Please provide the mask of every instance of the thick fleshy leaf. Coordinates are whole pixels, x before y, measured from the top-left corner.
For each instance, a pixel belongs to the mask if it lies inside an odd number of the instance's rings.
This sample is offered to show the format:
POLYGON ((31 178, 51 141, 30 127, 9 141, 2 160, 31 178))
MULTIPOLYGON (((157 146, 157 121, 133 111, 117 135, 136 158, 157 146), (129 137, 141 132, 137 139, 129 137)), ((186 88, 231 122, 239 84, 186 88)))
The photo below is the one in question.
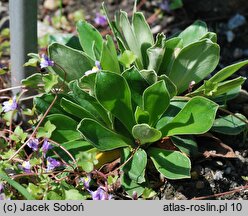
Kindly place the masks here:
POLYGON ((106 71, 101 71, 97 73, 96 79, 95 92, 97 99, 105 109, 109 111, 117 118, 123 123, 130 133, 131 133, 132 128, 135 123, 131 102, 131 93, 127 82, 124 77, 115 73, 110 72, 106 71))
POLYGON ((208 31, 206 23, 199 20, 198 20, 193 23, 193 24, 188 27, 182 32, 180 33, 178 37, 181 38, 182 38, 184 47, 188 45, 197 41, 205 35, 208 31))
POLYGON ((71 101, 64 98, 62 98, 60 104, 63 109, 67 112, 76 117, 80 119, 87 118, 91 118, 95 119, 96 118, 92 115, 85 109, 79 105, 71 101))
POLYGON ((52 134, 51 139, 61 144, 64 143, 77 140, 82 139, 82 137, 80 133, 76 130, 77 128, 78 122, 77 122, 71 118, 65 115, 59 114, 53 114, 48 116, 47 115, 47 120, 49 120, 52 124, 56 126, 56 130, 54 130, 52 134))
POLYGON ((173 119, 172 121, 171 121, 162 128, 159 130, 161 131, 163 136, 181 135, 188 134, 201 134, 206 132, 212 127, 218 107, 218 105, 210 100, 206 98, 197 96, 197 97, 192 98, 183 108, 173 119))
POLYGON ((149 125, 153 126, 162 115, 165 111, 169 105, 170 101, 170 97, 164 81, 162 80, 158 82, 149 87, 144 91, 143 96, 143 110, 147 111, 149 113, 150 117, 149 121, 149 125))
POLYGON ((168 91, 170 95, 170 98, 172 98, 177 95, 177 88, 175 84, 165 75, 164 74, 160 76, 159 75, 158 80, 164 80, 165 83, 168 91))
MULTIPOLYGON (((126 164, 123 168, 124 173, 132 180, 136 182, 136 183, 140 183, 145 182, 145 170, 147 163, 147 156, 146 152, 142 149, 137 150, 135 153, 132 157, 132 159, 128 162, 126 164)), ((131 156, 130 153, 126 159, 126 160, 131 156)))
MULTIPOLYGON (((244 122, 232 115, 229 115, 224 117, 218 118, 214 121, 213 127, 211 129, 212 131, 223 134, 232 135, 237 135, 244 131, 247 127, 245 122, 244 122)), ((246 117, 241 114, 237 113, 236 115, 242 119, 246 120, 246 117)))
POLYGON ((143 109, 140 108, 142 107, 137 106, 135 112, 135 120, 137 124, 148 123, 149 123, 149 114, 148 112, 143 110, 143 109))
POLYGON ((94 120, 85 118, 79 124, 77 128, 83 135, 87 140, 91 142, 93 146, 101 151, 106 151, 118 148, 127 146, 132 145, 132 141, 114 132, 103 126, 94 120))
POLYGON ((77 26, 77 31, 79 35, 79 37, 80 43, 83 49, 87 54, 89 56, 94 60, 99 60, 101 55, 103 43, 103 39, 101 35, 96 28, 95 28, 90 24, 86 22, 81 20, 82 21, 78 21, 77 26))
POLYGON ((160 139, 162 135, 162 133, 158 130, 149 126, 148 124, 138 124, 134 126, 132 130, 133 137, 139 141, 141 145, 142 144, 151 143, 156 141, 160 139))
POLYGON ((142 96, 144 91, 149 85, 147 81, 145 79, 135 67, 133 67, 123 72, 122 75, 126 80, 128 83, 129 87, 131 91, 131 96, 132 100, 134 103, 135 104, 134 107, 137 105, 141 107, 142 105, 142 96))
POLYGON ((170 138, 174 145, 178 147, 181 151, 189 156, 192 156, 197 155, 198 151, 198 147, 196 142, 195 141, 192 136, 172 136, 170 138))
POLYGON ((141 70, 139 71, 141 75, 149 84, 150 85, 155 84, 153 83, 157 82, 157 75, 155 71, 153 70, 141 70))
POLYGON ((76 102, 77 100, 78 104, 86 110, 98 120, 101 122, 102 121, 106 123, 106 125, 110 126, 111 124, 107 111, 103 108, 95 98, 79 87, 78 82, 79 81, 74 81, 69 83, 69 86, 72 91, 72 95, 76 102))
POLYGON ((140 196, 141 196, 144 191, 146 187, 146 185, 147 184, 143 183, 140 184, 135 181, 130 179, 128 176, 129 175, 123 174, 121 178, 121 184, 127 194, 131 197, 132 197, 134 193, 137 193, 138 198, 140 196))
POLYGON ((128 19, 128 16, 126 12, 122 11, 121 10, 120 19, 120 26, 121 26, 123 30, 123 34, 130 50, 137 56, 137 60, 136 61, 138 68, 143 68, 142 61, 142 55, 141 50, 139 45, 140 43, 138 42, 132 27, 128 19))
POLYGON ((69 82, 72 80, 78 79, 82 77, 86 71, 91 70, 94 65, 95 65, 94 61, 89 58, 85 53, 79 51, 63 45, 56 43, 52 43, 48 48, 49 55, 51 59, 55 62, 55 66, 51 68, 61 77, 61 78, 67 82, 69 82))
POLYGON ((217 37, 216 33, 212 32, 208 32, 208 33, 204 35, 204 36, 200 38, 200 40, 207 39, 211 40, 213 43, 217 43, 217 37))
POLYGON ((156 148, 150 147, 148 150, 148 154, 151 158, 157 170, 164 176, 169 179, 177 179, 190 178, 190 174, 191 164, 189 158, 183 154, 177 151, 173 151, 156 148))
POLYGON ((158 74, 164 74, 168 75, 173 62, 174 62, 175 58, 176 57, 178 53, 183 47, 182 39, 178 37, 175 37, 170 39, 165 42, 165 51, 162 62, 160 66, 160 68, 158 74))
POLYGON ((219 61, 219 46, 211 41, 207 39, 197 42, 193 43, 182 49, 176 58, 172 65, 171 70, 168 76, 171 80, 177 87, 179 94, 183 92, 188 89, 190 83, 194 80, 196 84, 202 80, 214 70, 217 65, 219 61))
POLYGON ((165 48, 166 38, 164 34, 158 34, 156 39, 156 43, 151 47, 148 50, 147 48, 147 53, 149 61, 148 69, 150 70, 154 70, 154 71, 158 72, 161 64, 162 63, 165 51, 165 48))
POLYGON ((135 62, 136 58, 137 58, 133 52, 129 50, 125 50, 120 56, 119 58, 119 62, 126 68, 130 68, 131 65, 135 62))
POLYGON ((109 35, 106 36, 107 40, 103 45, 103 49, 101 59, 101 65, 103 70, 106 70, 120 74, 120 69, 117 54, 116 50, 115 45, 112 39, 109 35))

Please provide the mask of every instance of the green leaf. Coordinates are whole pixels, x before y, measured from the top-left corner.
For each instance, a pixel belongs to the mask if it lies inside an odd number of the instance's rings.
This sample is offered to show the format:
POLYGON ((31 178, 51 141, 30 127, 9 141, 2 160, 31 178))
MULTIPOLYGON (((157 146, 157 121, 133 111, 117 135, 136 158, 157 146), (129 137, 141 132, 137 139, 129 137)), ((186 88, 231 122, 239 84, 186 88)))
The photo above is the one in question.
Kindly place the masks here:
POLYGON ((121 184, 127 194, 131 197, 133 196, 134 192, 138 194, 137 195, 138 197, 142 195, 145 189, 145 183, 138 184, 136 181, 131 180, 128 176, 129 175, 124 174, 121 178, 121 184))
POLYGON ((111 123, 109 119, 107 111, 102 107, 96 99, 96 98, 90 95, 85 91, 79 87, 79 85, 78 81, 73 81, 69 83, 69 86, 72 91, 72 95, 74 99, 78 102, 78 104, 86 110, 92 115, 99 121, 102 121, 106 123, 106 125, 111 126, 111 123))
POLYGON ((165 51, 162 62, 160 66, 160 68, 158 74, 164 74, 168 75, 169 72, 173 62, 174 62, 175 58, 176 57, 178 53, 183 47, 182 39, 178 37, 175 37, 170 39, 165 42, 165 51))
POLYGON ((4 179, 3 180, 8 182, 8 184, 9 184, 13 187, 19 192, 28 200, 35 200, 35 199, 24 187, 14 180, 13 180, 5 174, 1 173, 0 174, 0 179, 4 179))
POLYGON ((131 133, 132 128, 135 123, 135 122, 132 110, 131 99, 131 93, 129 87, 125 78, 118 74, 106 71, 101 71, 97 73, 96 79, 95 92, 97 100, 101 103, 102 106, 122 122, 129 131, 131 133))
POLYGON ((98 162, 98 159, 97 161, 96 156, 97 152, 95 150, 91 152, 90 151, 86 152, 79 152, 76 156, 76 158, 78 166, 82 168, 85 172, 89 173, 93 171, 94 167, 98 162))
MULTIPOLYGON (((218 118, 215 120, 211 130, 212 131, 223 134, 230 135, 237 135, 244 131, 247 127, 246 123, 244 122, 232 115, 229 115, 224 117, 218 118)), ((236 115, 240 118, 244 120, 247 120, 245 116, 241 114, 238 113, 234 115, 236 115)))
POLYGON ((116 50, 115 45, 112 39, 109 35, 106 36, 107 40, 103 45, 103 49, 101 59, 101 65, 103 70, 106 70, 120 74, 120 69, 117 54, 116 50))
POLYGON ((127 146, 132 145, 132 141, 127 139, 127 138, 120 135, 114 132, 103 126, 94 120, 85 118, 79 124, 77 128, 84 136, 85 138, 91 142, 94 147, 102 151, 106 151, 118 148, 127 146))
POLYGON ((135 116, 135 120, 137 124, 148 123, 149 123, 149 117, 150 119, 149 114, 148 112, 143 110, 143 109, 138 106, 136 107, 135 116))
POLYGON ((207 39, 201 41, 193 43, 186 47, 182 49, 176 58, 172 65, 171 70, 168 76, 171 80, 177 87, 179 94, 187 90, 191 81, 195 81, 197 83, 204 79, 208 75, 214 70, 218 63, 219 59, 219 46, 207 39))
POLYGON ((149 61, 148 69, 150 70, 154 70, 154 71, 158 72, 161 64, 162 63, 165 51, 166 43, 166 38, 164 34, 162 33, 157 35, 155 44, 149 48, 147 49, 147 53, 149 61))
POLYGON ((240 86, 245 82, 246 78, 242 77, 237 77, 237 78, 220 83, 219 84, 215 92, 213 92, 213 96, 216 96, 224 94, 230 91, 231 90, 236 88, 240 86))
POLYGON ((218 107, 218 105, 210 100, 203 97, 198 96, 193 98, 183 107, 183 109, 173 118, 174 119, 159 130, 161 131, 163 136, 168 136, 188 134, 201 134, 206 132, 212 127, 218 107))
POLYGON ((40 73, 37 73, 33 74, 30 76, 26 78, 21 81, 22 85, 24 85, 26 87, 36 88, 36 89, 40 87, 37 87, 41 84, 43 84, 42 75, 40 73))
MULTIPOLYGON (((124 173, 133 181, 138 182, 136 183, 141 183, 145 182, 145 170, 147 163, 147 156, 146 152, 142 149, 138 149, 140 150, 136 151, 132 158, 129 162, 127 162, 123 168, 124 173)), ((127 160, 131 155, 129 153, 127 160)))
POLYGON ((176 86, 167 76, 163 74, 164 75, 162 75, 158 77, 158 81, 163 80, 164 80, 165 83, 168 91, 170 95, 170 98, 172 98, 177 95, 177 88, 176 86))
POLYGON ((79 35, 79 37, 80 43, 83 49, 87 54, 89 56, 94 60, 99 60, 101 55, 103 44, 103 39, 101 35, 96 28, 95 28, 90 24, 82 20, 77 22, 77 31, 79 35))
POLYGON ((136 61, 138 68, 143 68, 142 61, 142 55, 140 47, 140 42, 138 42, 132 27, 129 22, 127 13, 123 11, 121 11, 120 18, 120 26, 121 26, 123 30, 123 34, 130 50, 137 56, 137 60, 136 61))
POLYGON ((190 178, 190 175, 191 163, 188 157, 181 153, 177 151, 166 150, 152 147, 151 146, 148 150, 148 154, 151 158, 157 170, 164 176, 169 179, 177 179, 190 178))
POLYGON ((169 105, 170 101, 170 97, 164 81, 162 80, 152 85, 145 90, 143 94, 143 110, 147 111, 149 113, 150 117, 149 121, 149 125, 154 125, 157 121, 162 115, 165 111, 169 105))
POLYGON ((174 145, 176 146, 183 152, 187 155, 189 156, 193 156, 197 155, 198 151, 198 147, 196 142, 194 140, 192 136, 172 136, 170 138, 174 145))
POLYGON ((206 35, 208 31, 206 23, 202 21, 198 20, 193 23, 193 24, 188 27, 182 32, 180 33, 178 37, 183 39, 183 47, 185 47, 190 44, 196 42, 205 35, 206 35))
POLYGON ((24 143, 24 142, 28 135, 28 133, 24 133, 22 128, 19 126, 17 126, 14 131, 14 133, 10 135, 11 140, 16 141, 14 142, 19 142, 24 143))
POLYGON ((153 70, 140 70, 139 72, 141 75, 148 83, 150 85, 155 84, 153 83, 157 82, 157 75, 155 71, 153 70))
POLYGON ((153 190, 150 188, 145 188, 145 190, 143 192, 142 196, 144 199, 148 199, 154 197, 157 193, 153 190))
MULTIPOLYGON (((242 67, 248 64, 248 60, 244 60, 246 61, 242 61, 228 66, 224 68, 219 71, 206 82, 216 83, 219 83, 229 77, 237 71, 242 67)), ((204 85, 200 86, 202 87, 200 87, 195 91, 198 91, 204 88, 204 85)))
MULTIPOLYGON (((59 114, 51 114, 53 115, 48 115, 46 119, 54 125, 55 125, 56 129, 57 130, 54 130, 52 134, 51 139, 61 144, 74 141, 77 140, 82 139, 80 132, 77 131, 77 122, 71 118, 65 115, 59 114)), ((71 146, 66 146, 67 149, 67 147, 69 148, 71 146)))
POLYGON ((90 113, 85 109, 79 105, 67 99, 63 98, 62 97, 60 105, 63 109, 67 112, 71 114, 80 119, 87 118, 91 118, 95 119, 94 115, 93 115, 90 113))
POLYGON ((134 126, 132 130, 132 133, 135 139, 139 140, 140 144, 142 144, 151 143, 156 141, 160 139, 162 135, 162 133, 158 130, 149 126, 148 124, 138 124, 134 126))
POLYGON ((172 10, 179 9, 177 8, 182 8, 183 7, 183 3, 182 0, 172 0, 169 5, 169 8, 172 10))
POLYGON ((134 108, 137 105, 141 107, 142 105, 142 96, 144 91, 149 85, 148 83, 138 70, 134 67, 131 67, 131 68, 123 72, 122 75, 125 78, 128 83, 129 87, 131 91, 132 102, 134 103, 134 108))
POLYGON ((38 62, 39 62, 39 59, 33 58, 31 58, 27 61, 29 62, 26 62, 23 66, 27 67, 26 66, 36 67, 38 62))
POLYGON ((119 62, 126 68, 129 68, 135 61, 137 57, 136 56, 133 52, 129 50, 125 50, 120 56, 119 58, 119 62))
POLYGON ((69 189, 71 190, 65 190, 65 200, 84 200, 85 198, 86 197, 82 195, 78 190, 74 189, 69 189))
POLYGON ((61 79, 67 81, 65 82, 69 82, 72 80, 78 79, 82 77, 86 71, 91 70, 94 65, 95 65, 93 60, 92 60, 84 53, 66 46, 56 43, 52 43, 48 48, 49 55, 51 59, 55 62, 55 66, 51 68, 50 69, 54 70, 60 77, 61 79))
POLYGON ((46 138, 50 138, 53 132, 56 128, 56 126, 49 121, 47 121, 44 126, 45 127, 39 127, 37 132, 36 137, 39 138, 43 137, 46 138))
POLYGON ((50 92, 54 85, 55 86, 58 82, 58 76, 54 74, 50 74, 52 73, 48 74, 47 74, 42 77, 42 79, 44 83, 44 88, 46 93, 50 92))
POLYGON ((201 36, 200 40, 208 39, 212 41, 213 43, 217 43, 217 37, 216 33, 212 32, 210 32, 206 33, 202 38, 201 36))
MULTIPOLYGON (((135 12, 133 15, 132 25, 135 37, 138 43, 139 49, 141 51, 141 55, 144 69, 145 68, 147 68, 148 62, 147 51, 154 43, 153 35, 149 26, 144 17, 143 13, 139 12, 135 12)), ((123 31, 126 31, 125 27, 124 29, 123 27, 123 31)))

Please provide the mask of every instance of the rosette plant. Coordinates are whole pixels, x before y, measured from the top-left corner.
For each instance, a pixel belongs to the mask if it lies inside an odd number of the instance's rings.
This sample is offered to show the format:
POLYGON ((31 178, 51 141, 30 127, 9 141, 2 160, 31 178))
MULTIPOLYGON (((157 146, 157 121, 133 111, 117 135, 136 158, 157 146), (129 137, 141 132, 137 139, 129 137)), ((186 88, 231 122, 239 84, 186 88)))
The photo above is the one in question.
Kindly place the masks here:
MULTIPOLYGON (((169 179, 190 178, 191 163, 188 157, 196 151, 197 145, 192 135, 202 134, 210 130, 215 121, 216 112, 220 104, 236 96, 245 78, 239 77, 226 81, 237 70, 248 63, 247 61, 237 63, 222 69, 209 79, 205 80, 215 69, 219 61, 219 49, 215 33, 209 32, 204 22, 197 21, 187 28, 177 36, 167 39, 162 33, 157 35, 155 41, 147 23, 142 13, 134 11, 131 23, 126 13, 122 11, 115 16, 115 20, 109 23, 118 45, 118 50, 112 38, 108 35, 105 40, 94 27, 85 21, 79 21, 77 25, 78 37, 73 37, 65 44, 53 43, 48 48, 48 54, 54 65, 48 67, 49 74, 45 80, 39 79, 40 74, 36 74, 24 80, 23 85, 30 86, 42 82, 48 92, 52 87, 56 89, 56 83, 64 84, 64 92, 57 92, 57 99, 46 119, 56 126, 56 130, 52 134, 52 138, 61 144, 69 151, 76 155, 80 166, 80 157, 85 157, 84 153, 97 152, 89 159, 96 165, 96 159, 104 163, 120 157, 123 171, 122 180, 122 185, 131 196, 134 190, 140 195, 148 183, 146 176, 146 168, 149 160, 153 162, 154 167, 164 176, 169 179)), ((34 103, 39 112, 44 113, 54 97, 52 93, 46 93, 42 96, 35 98, 34 103)), ((39 57, 35 56, 38 62, 39 57)), ((107 13, 103 4, 103 9, 107 13)), ((98 163, 95 167, 99 167, 98 163)))

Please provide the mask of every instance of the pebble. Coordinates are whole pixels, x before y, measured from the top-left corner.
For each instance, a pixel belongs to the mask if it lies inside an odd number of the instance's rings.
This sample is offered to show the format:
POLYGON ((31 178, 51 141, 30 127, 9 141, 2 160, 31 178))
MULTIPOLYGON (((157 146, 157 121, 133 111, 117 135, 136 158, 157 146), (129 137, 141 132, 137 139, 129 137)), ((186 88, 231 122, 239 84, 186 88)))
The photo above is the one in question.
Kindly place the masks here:
POLYGON ((196 189, 203 189, 205 185, 203 181, 197 181, 195 187, 196 185, 196 189))
POLYGON ((158 25, 154 26, 151 30, 151 32, 154 34, 156 34, 161 31, 161 27, 162 29, 161 25, 158 25))
POLYGON ((217 180, 221 180, 223 177, 223 172, 218 170, 217 170, 213 176, 213 179, 219 181, 217 180))
POLYGON ((216 163, 217 165, 222 167, 223 166, 223 162, 221 161, 216 161, 216 163))
POLYGON ((231 167, 227 167, 224 171, 225 174, 229 175, 230 174, 232 170, 231 167))
POLYGON ((243 50, 239 48, 236 48, 233 53, 233 57, 237 59, 242 57, 243 55, 243 50))
POLYGON ((244 115, 248 116, 248 104, 244 104, 243 107, 243 111, 244 115))
POLYGON ((228 42, 231 43, 235 38, 235 34, 230 30, 226 32, 226 37, 228 42))
POLYGON ((45 8, 49 10, 53 10, 57 9, 60 3, 60 1, 58 0, 45 0, 44 5, 43 4, 44 8, 45 8))
POLYGON ((228 28, 232 30, 237 28, 245 24, 246 23, 246 19, 243 15, 237 14, 230 19, 229 20, 227 26, 228 24, 228 28))
POLYGON ((238 96, 233 100, 233 103, 238 104, 242 104, 248 102, 248 92, 246 90, 242 89, 241 89, 238 96))
POLYGON ((42 22, 38 21, 37 25, 39 26, 37 26, 38 32, 38 36, 39 38, 45 36, 47 34, 55 34, 60 32, 58 31, 54 28, 42 22))

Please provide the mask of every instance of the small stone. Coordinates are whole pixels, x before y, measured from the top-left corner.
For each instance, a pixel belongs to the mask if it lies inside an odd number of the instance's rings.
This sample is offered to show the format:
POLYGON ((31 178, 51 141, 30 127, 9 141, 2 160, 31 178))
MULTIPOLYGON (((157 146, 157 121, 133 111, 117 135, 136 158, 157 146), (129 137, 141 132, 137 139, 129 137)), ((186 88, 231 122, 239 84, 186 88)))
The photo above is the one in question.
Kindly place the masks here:
POLYGON ((161 25, 158 25, 154 26, 151 30, 152 33, 155 34, 156 34, 161 31, 161 25))
POLYGON ((217 170, 213 176, 213 179, 219 181, 217 180, 221 180, 223 177, 223 172, 218 170, 217 170))
POLYGON ((224 172, 225 174, 229 175, 230 174, 232 170, 231 167, 227 167, 224 172))
POLYGON ((197 181, 195 187, 196 185, 196 189, 203 189, 205 185, 204 182, 205 181, 197 181))
POLYGON ((238 96, 233 100, 233 103, 238 104, 242 104, 248 102, 248 92, 246 90, 242 89, 241 89, 238 96))
POLYGON ((248 104, 244 104, 243 107, 243 111, 244 115, 248 116, 248 104))
POLYGON ((227 41, 230 43, 235 39, 235 34, 230 30, 226 32, 227 41))
POLYGON ((53 10, 57 9, 60 3, 60 1, 58 0, 45 0, 44 5, 43 4, 44 8, 45 8, 49 10, 53 10))
POLYGON ((237 59, 242 57, 243 55, 243 50, 239 48, 236 48, 233 53, 233 57, 237 59))
POLYGON ((223 162, 221 161, 216 161, 216 163, 217 165, 222 167, 223 166, 223 162))
POLYGON ((243 16, 239 14, 237 14, 231 18, 228 22, 228 28, 232 30, 241 26, 245 24, 246 22, 246 18, 243 16))

